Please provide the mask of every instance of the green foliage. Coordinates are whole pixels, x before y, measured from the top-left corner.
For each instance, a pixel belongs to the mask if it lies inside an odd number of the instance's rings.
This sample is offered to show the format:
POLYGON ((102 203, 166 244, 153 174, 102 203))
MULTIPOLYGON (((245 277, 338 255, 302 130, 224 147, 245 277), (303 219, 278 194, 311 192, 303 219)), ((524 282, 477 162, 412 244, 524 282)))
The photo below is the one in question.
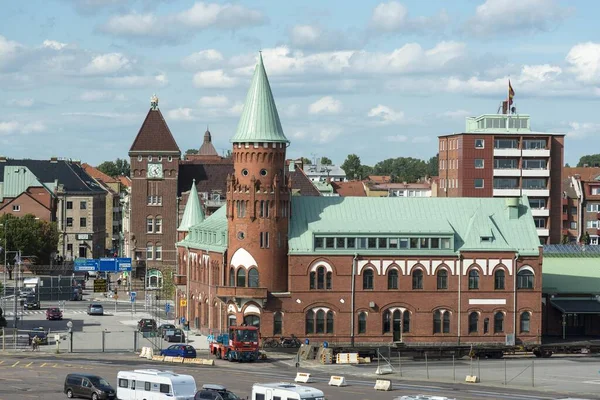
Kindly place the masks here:
POLYGON ((570 164, 568 163, 566 163, 565 166, 565 168, 570 168, 570 164))
POLYGON ((400 157, 398 158, 388 159, 378 162, 374 167, 374 173, 377 175, 390 175, 392 178, 392 182, 415 182, 420 178, 427 176, 429 172, 429 168, 428 163, 422 160, 410 157, 400 157))
POLYGON ((346 174, 348 180, 359 180, 363 178, 363 170, 361 162, 360 157, 355 154, 349 154, 341 167, 346 174))
POLYGON ((174 274, 176 273, 171 269, 162 271, 163 282, 163 286, 161 292, 161 296, 165 299, 170 299, 174 297, 175 291, 174 274))
POLYGON ((193 155, 198 154, 199 150, 197 149, 192 149, 194 148, 186 150, 185 154, 188 155, 193 155))
POLYGON ((563 235, 561 240, 561 244, 569 244, 570 242, 570 240, 569 235, 563 235))
POLYGON ((590 244, 590 236, 588 232, 586 230, 582 236, 581 241, 583 244, 588 245, 590 244))
MULTIPOLYGON (((28 214, 22 217, 15 217, 9 214, 6 214, 0 217, 0 222, 3 226, 0 229, 0 238, 6 237, 7 242, 4 247, 10 252, 20 250, 23 257, 33 256, 36 264, 40 265, 49 264, 52 253, 57 251, 59 235, 56 223, 40 220, 36 220, 34 215, 28 214)), ((11 253, 6 259, 12 261, 15 256, 11 253)))
POLYGON ((125 176, 130 176, 130 166, 128 160, 118 158, 114 161, 106 161, 95 167, 102 172, 112 177, 117 177, 122 175, 125 176))
POLYGON ((303 165, 311 165, 312 163, 312 161, 308 158, 305 157, 301 157, 301 158, 303 165))
POLYGON ((433 176, 438 176, 439 172, 439 153, 435 156, 430 158, 427 163, 428 165, 428 174, 430 177, 433 176))
POLYGON ((577 165, 577 167, 583 167, 586 165, 590 167, 599 166, 600 166, 600 154, 592 154, 590 155, 586 155, 581 157, 577 165))
POLYGON ((320 164, 323 165, 333 165, 332 160, 327 157, 322 157, 320 161, 320 164))

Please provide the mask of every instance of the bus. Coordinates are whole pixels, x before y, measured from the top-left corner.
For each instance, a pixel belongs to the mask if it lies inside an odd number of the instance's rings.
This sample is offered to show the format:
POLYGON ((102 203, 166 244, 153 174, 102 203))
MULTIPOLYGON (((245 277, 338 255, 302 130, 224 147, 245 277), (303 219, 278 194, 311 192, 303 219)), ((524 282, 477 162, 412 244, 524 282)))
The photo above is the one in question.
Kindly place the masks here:
POLYGON ((119 371, 117 377, 117 398, 121 400, 193 400, 196 392, 196 383, 194 378, 190 375, 177 374, 172 371, 165 371, 154 369, 142 369, 130 371, 119 371))

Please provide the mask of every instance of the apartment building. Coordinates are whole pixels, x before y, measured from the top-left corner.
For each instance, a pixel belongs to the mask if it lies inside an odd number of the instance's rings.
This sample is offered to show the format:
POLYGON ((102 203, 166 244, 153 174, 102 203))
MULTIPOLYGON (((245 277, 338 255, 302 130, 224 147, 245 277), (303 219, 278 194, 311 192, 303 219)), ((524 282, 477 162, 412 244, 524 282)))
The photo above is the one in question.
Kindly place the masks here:
POLYGON ((580 242, 585 244, 596 245, 600 244, 600 167, 578 167, 576 168, 565 168, 563 174, 563 242, 580 242))
POLYGON ((513 197, 528 196, 530 205, 541 244, 552 244, 561 242, 562 188, 561 189, 564 148, 564 134, 558 133, 536 132, 531 129, 530 116, 525 114, 485 114, 480 116, 467 118, 465 132, 439 136, 439 173, 440 183, 438 191, 439 197, 513 197))

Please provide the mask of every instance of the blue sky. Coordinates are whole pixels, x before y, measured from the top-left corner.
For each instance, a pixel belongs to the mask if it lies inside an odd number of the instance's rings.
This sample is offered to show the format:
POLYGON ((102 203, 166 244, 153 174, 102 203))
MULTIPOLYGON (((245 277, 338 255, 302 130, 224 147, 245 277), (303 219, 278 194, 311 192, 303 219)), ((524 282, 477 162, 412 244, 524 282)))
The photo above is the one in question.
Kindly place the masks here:
POLYGON ((218 152, 229 150, 259 49, 262 53, 285 133, 292 143, 287 156, 327 156, 340 164, 349 153, 357 153, 366 164, 397 156, 430 157, 437 152, 437 135, 463 131, 465 116, 496 112, 507 91, 507 79, 511 79, 519 112, 531 114, 534 130, 566 133, 565 160, 573 165, 583 154, 600 153, 600 113, 600 35, 596 20, 600 7, 596 1, 523 0, 403 1, 273 1, 205 2, 181 0, 32 0, 4 4, 0 20, 0 154, 16 158, 70 157, 94 164, 125 156, 149 108, 150 95, 157 93, 160 107, 182 151, 199 147, 207 124, 218 152))

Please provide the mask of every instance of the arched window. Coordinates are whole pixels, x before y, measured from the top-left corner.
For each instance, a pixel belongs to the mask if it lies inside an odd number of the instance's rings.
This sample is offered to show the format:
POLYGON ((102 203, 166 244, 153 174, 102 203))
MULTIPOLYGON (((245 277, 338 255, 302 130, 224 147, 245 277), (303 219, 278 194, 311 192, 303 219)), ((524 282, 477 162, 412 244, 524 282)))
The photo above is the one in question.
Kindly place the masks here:
POLYGON ((383 314, 382 318, 383 332, 384 333, 389 333, 391 330, 391 312, 390 310, 386 310, 383 314))
POLYGON ((325 285, 325 267, 321 267, 323 266, 317 268, 317 289, 324 289, 325 285))
POLYGON ((388 273, 388 289, 398 289, 398 270, 396 269, 391 269, 388 273))
POLYGON ((533 289, 534 287, 534 274, 529 270, 524 269, 520 271, 519 270, 517 277, 518 277, 517 282, 517 287, 520 289, 533 289))
POLYGON ((450 312, 447 311, 443 313, 443 333, 450 333, 450 312))
POLYGON ((314 325, 315 314, 314 311, 310 310, 306 312, 305 321, 305 333, 308 334, 312 334, 315 332, 314 325))
POLYGON ((255 268, 251 268, 248 272, 248 287, 252 287, 256 288, 259 287, 259 273, 257 269, 255 268))
POLYGON ((363 273, 363 289, 366 290, 372 290, 373 288, 373 270, 371 269, 365 269, 363 273))
POLYGON ((242 267, 240 267, 237 272, 237 287, 245 287, 246 285, 246 272, 244 268, 242 267))
POLYGON ((312 272, 311 270, 309 278, 310 282, 310 289, 313 290, 316 288, 316 274, 313 270, 312 272))
POLYGON ((332 288, 332 272, 327 272, 326 275, 326 289, 328 289, 328 290, 332 288))
POLYGON ((410 332, 410 312, 407 310, 406 309, 403 313, 403 318, 402 329, 403 333, 407 333, 410 332))
POLYGON ((479 274, 477 270, 473 269, 469 271, 469 289, 471 290, 475 289, 479 289, 479 274))
POLYGON ((365 312, 360 312, 358 318, 358 334, 364 334, 366 333, 367 319, 367 313, 365 312))
POLYGON ((448 274, 447 270, 443 269, 441 269, 437 274, 437 289, 447 289, 448 287, 448 274))
POLYGON ((328 334, 332 334, 334 331, 334 318, 333 313, 332 311, 328 311, 326 317, 326 331, 328 334))
POLYGON ((245 316, 244 317, 244 324, 247 326, 251 326, 259 328, 260 326, 260 317, 256 315, 247 315, 245 316))
POLYGON ((274 335, 281 335, 282 333, 282 322, 283 324, 282 317, 282 313, 280 312, 276 312, 275 314, 274 312, 273 332, 274 335))
POLYGON ((154 248, 152 243, 150 242, 147 243, 146 252, 146 260, 152 260, 153 258, 154 248))
POLYGON ((504 330, 504 316, 503 312, 496 312, 494 316, 494 333, 502 333, 504 330))
POLYGON ((235 271, 233 267, 231 267, 229 271, 229 286, 234 287, 235 285, 235 271))
POLYGON ((325 311, 323 310, 318 310, 316 314, 316 333, 324 333, 325 331, 325 311))
POLYGON ((494 277, 495 287, 494 285, 495 290, 504 290, 505 288, 505 271, 500 269, 495 272, 494 277))
POLYGON ((433 319, 433 332, 434 334, 439 333, 441 333, 442 327, 442 315, 441 311, 437 310, 434 312, 433 319))
POLYGON ((530 332, 530 320, 531 314, 528 312, 524 312, 521 314, 520 321, 520 330, 522 333, 526 333, 530 332))
POLYGON ((479 314, 476 312, 471 312, 469 315, 469 333, 478 333, 478 324, 479 314))
POLYGON ((423 271, 419 269, 416 269, 412 274, 412 288, 415 289, 423 289, 423 271))
POLYGON ((147 289, 161 289, 163 286, 163 282, 162 271, 153 269, 148 272, 147 277, 147 289))

